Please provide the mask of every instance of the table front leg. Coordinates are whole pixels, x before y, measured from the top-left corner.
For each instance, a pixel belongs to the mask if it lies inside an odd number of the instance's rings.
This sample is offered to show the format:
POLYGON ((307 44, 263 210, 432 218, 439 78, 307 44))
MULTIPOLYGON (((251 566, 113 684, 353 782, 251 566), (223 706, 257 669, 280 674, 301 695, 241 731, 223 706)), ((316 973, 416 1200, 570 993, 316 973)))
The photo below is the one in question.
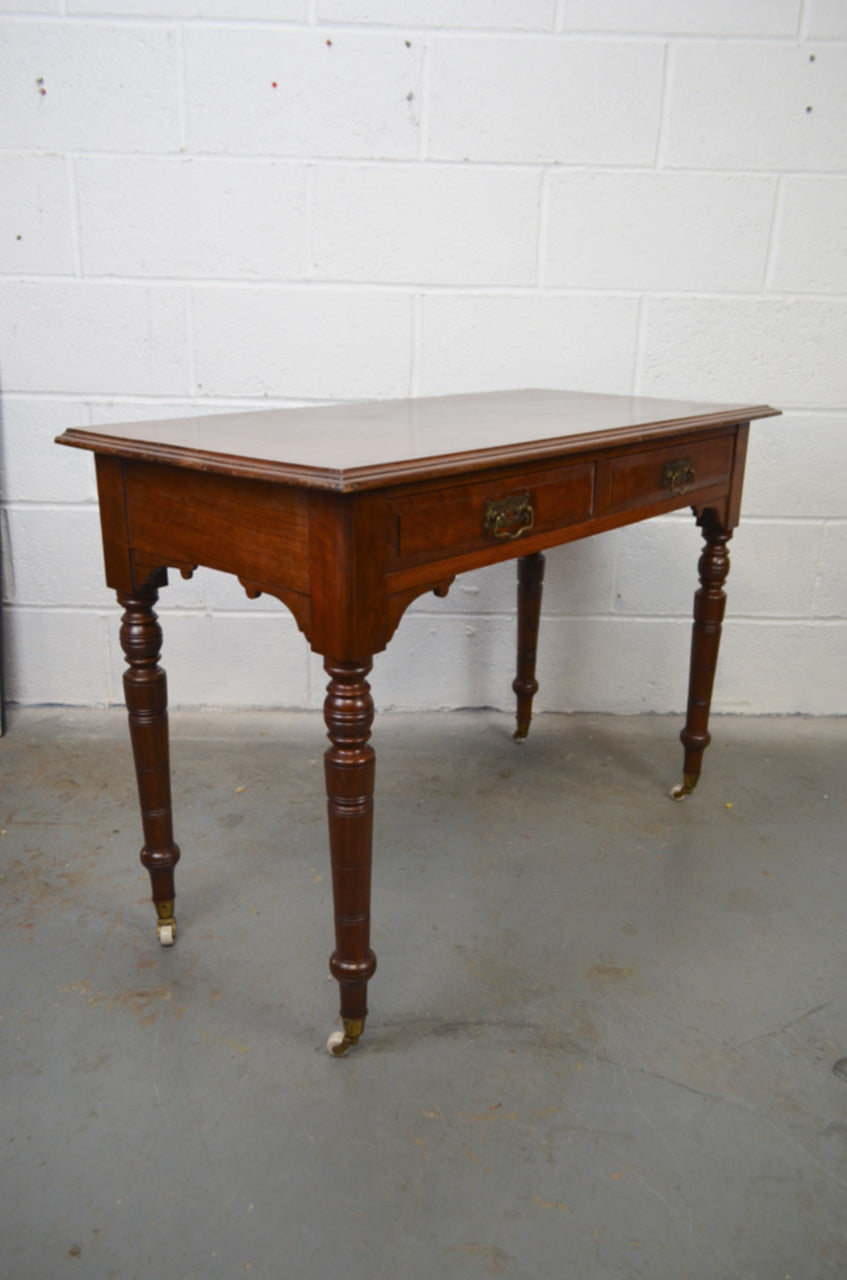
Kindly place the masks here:
POLYGON ((367 676, 371 668, 370 658, 357 662, 337 662, 326 658, 325 669, 330 678, 323 710, 331 747, 324 753, 335 922, 336 946, 330 960, 330 972, 339 984, 343 1032, 332 1033, 326 1047, 336 1056, 342 1056, 361 1037, 367 1013, 367 985, 376 968, 376 958, 370 947, 370 904, 375 758, 369 742, 374 710, 367 676))
POLYGON ((512 687, 517 699, 517 726, 513 736, 517 743, 526 739, 531 721, 533 699, 539 685, 535 678, 538 632, 539 628, 545 560, 542 552, 518 558, 517 599, 518 613, 517 652, 517 671, 512 687))
POLYGON ((682 800, 694 790, 700 774, 703 754, 711 739, 708 725, 726 598, 724 586, 730 567, 728 544, 733 532, 724 528, 711 510, 706 510, 700 521, 705 543, 699 562, 700 587, 695 594, 686 725, 679 736, 684 746, 683 783, 673 787, 670 794, 674 800, 682 800))
POLYGON ((157 914, 157 934, 162 945, 172 945, 176 936, 174 870, 181 853, 173 838, 168 734, 166 674, 158 664, 162 642, 162 634, 154 608, 158 595, 157 588, 145 587, 131 594, 117 594, 124 611, 120 633, 121 644, 128 666, 124 674, 124 688, 136 772, 144 839, 140 858, 150 875, 153 900, 157 914))

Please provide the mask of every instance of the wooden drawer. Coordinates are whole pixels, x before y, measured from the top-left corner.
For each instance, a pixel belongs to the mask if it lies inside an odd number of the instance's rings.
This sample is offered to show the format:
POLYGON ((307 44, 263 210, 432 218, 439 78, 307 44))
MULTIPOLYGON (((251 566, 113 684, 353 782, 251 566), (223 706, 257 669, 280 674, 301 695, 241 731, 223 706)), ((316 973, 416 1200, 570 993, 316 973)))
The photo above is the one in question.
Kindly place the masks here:
POLYGON ((704 440, 642 450, 611 459, 609 463, 609 513, 621 512, 648 503, 679 498, 730 481, 735 435, 725 435, 704 440))
POLYGON ((532 534, 548 532, 590 519, 594 510, 595 466, 594 462, 581 462, 521 475, 480 481, 407 497, 398 497, 389 503, 394 522, 394 565, 410 565, 520 540, 532 534))

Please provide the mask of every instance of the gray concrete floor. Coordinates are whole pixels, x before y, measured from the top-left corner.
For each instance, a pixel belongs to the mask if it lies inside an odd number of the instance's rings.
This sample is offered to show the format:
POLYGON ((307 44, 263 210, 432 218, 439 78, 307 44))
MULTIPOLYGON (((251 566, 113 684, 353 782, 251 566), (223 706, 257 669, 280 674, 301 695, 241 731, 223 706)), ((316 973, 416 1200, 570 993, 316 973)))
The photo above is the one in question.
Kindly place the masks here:
POLYGON ((2 1163, 0 1271, 5 1280, 178 1280, 182 1277, 516 1278, 813 1280, 847 1275, 847 1063, 847 1047, 844 721, 717 719, 699 792, 679 806, 666 797, 679 766, 676 719, 540 716, 525 747, 511 743, 509 718, 488 712, 377 718, 378 795, 373 940, 379 959, 365 1039, 343 1061, 323 1049, 338 1003, 325 966, 332 935, 319 717, 299 714, 172 714, 173 767, 180 863, 177 946, 159 949, 143 870, 130 755, 122 712, 14 711, 0 750, 2 773, 2 1163))

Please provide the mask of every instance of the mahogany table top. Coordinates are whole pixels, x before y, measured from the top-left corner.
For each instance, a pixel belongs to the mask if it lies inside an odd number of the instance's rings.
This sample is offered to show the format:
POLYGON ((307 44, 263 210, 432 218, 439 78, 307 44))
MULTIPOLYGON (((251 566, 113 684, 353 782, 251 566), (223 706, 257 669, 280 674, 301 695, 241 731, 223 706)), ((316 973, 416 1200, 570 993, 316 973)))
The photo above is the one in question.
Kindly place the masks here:
POLYGON ((532 458, 559 457, 601 445, 628 445, 769 416, 779 412, 766 405, 719 404, 567 391, 530 389, 421 398, 249 411, 71 429, 58 442, 109 455, 140 458, 203 471, 262 479, 339 492, 350 492, 408 480, 477 471, 532 458))

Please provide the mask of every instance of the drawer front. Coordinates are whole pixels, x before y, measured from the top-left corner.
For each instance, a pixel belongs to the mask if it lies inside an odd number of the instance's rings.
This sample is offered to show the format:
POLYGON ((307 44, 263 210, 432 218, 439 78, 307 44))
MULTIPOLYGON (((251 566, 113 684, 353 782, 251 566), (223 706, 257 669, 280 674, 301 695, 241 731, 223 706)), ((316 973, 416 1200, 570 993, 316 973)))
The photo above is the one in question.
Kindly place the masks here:
POLYGON ((459 485, 450 488, 395 499, 389 506, 395 523, 394 565, 408 565, 521 540, 531 534, 547 532, 590 519, 594 513, 595 465, 592 461, 510 477, 459 485))
POLYGON ((734 435, 727 435, 706 440, 660 448, 647 449, 610 459, 609 513, 622 512, 637 506, 665 500, 676 499, 729 481, 732 466, 734 435))

